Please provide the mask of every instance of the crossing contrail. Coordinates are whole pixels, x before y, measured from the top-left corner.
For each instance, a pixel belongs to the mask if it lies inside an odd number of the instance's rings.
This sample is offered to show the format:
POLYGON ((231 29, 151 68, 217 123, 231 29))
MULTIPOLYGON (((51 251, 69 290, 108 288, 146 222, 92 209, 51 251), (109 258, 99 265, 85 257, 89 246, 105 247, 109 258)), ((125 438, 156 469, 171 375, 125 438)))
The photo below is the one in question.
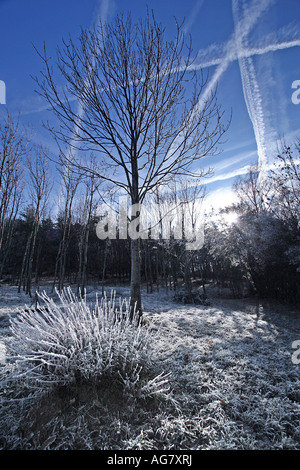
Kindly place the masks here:
MULTIPOLYGON (((193 120, 193 117, 203 110, 206 102, 222 76, 226 71, 232 62, 241 58, 243 50, 240 45, 247 37, 257 22, 260 17, 269 7, 275 0, 266 0, 262 1, 254 0, 249 8, 248 7, 247 14, 237 23, 235 30, 226 44, 224 48, 223 57, 218 63, 218 65, 211 79, 205 88, 198 102, 194 107, 189 119, 193 120), (237 42, 237 30, 239 35, 239 42, 237 42)), ((181 139, 181 134, 178 134, 170 151, 176 146, 176 142, 181 139)), ((233 5, 234 15, 237 9, 235 0, 233 0, 233 5)), ((199 65, 195 66, 199 69, 199 65)), ((243 77, 246 76, 244 72, 243 77)), ((190 68, 195 68, 194 66, 190 68)))
MULTIPOLYGON (((236 30, 235 30, 225 47, 225 54, 221 60, 211 80, 204 91, 199 102, 196 106, 196 112, 199 108, 201 109, 206 100, 220 78, 228 68, 231 63, 239 58, 239 52, 243 52, 237 46, 236 30)), ((239 24, 239 40, 242 42, 246 38, 253 28, 262 14, 274 0, 267 0, 259 2, 255 0, 252 4, 247 13, 249 13, 242 18, 239 24)), ((235 0, 232 1, 235 3, 235 0)))
MULTIPOLYGON (((240 58, 253 57, 257 55, 263 55, 269 52, 275 52, 281 50, 288 49, 294 47, 300 46, 300 39, 294 39, 294 40, 279 42, 271 43, 262 47, 251 47, 245 48, 245 47, 241 50, 234 50, 231 56, 231 61, 234 62, 240 58)), ((214 58, 207 59, 199 62, 198 64, 194 64, 190 69, 193 70, 208 68, 214 66, 219 65, 224 62, 224 52, 221 54, 214 58)), ((223 52, 225 48, 223 44, 222 50, 223 52)), ((199 51, 201 55, 202 51, 199 51)))
MULTIPOLYGON (((267 125, 263 107, 262 98, 254 65, 253 58, 255 56, 286 49, 300 46, 300 41, 299 37, 291 38, 287 40, 265 44, 261 47, 249 47, 248 40, 248 36, 262 14, 266 12, 274 2, 274 0, 252 1, 251 5, 247 4, 247 8, 241 10, 239 0, 232 0, 232 10, 234 21, 234 32, 226 44, 210 46, 210 58, 205 50, 198 51, 198 55, 205 59, 193 65, 192 69, 200 69, 213 66, 217 66, 216 70, 204 91, 199 101, 194 108, 194 113, 200 112, 210 94, 231 63, 237 61, 239 62, 240 71, 244 97, 248 113, 252 124, 257 146, 259 176, 262 181, 268 169, 268 154, 276 151, 276 138, 271 141, 267 136, 267 125)), ((285 28, 281 31, 281 35, 289 36, 289 28, 285 28)), ((241 7, 245 7, 246 3, 244 1, 241 7)))
MULTIPOLYGON (((236 45, 242 83, 244 97, 249 116, 252 124, 257 146, 259 179, 263 181, 266 175, 268 163, 268 153, 272 153, 272 147, 274 143, 267 142, 267 130, 266 121, 263 109, 262 97, 260 91, 252 56, 248 56, 244 55, 244 48, 248 49, 248 35, 242 35, 243 25, 244 19, 249 16, 249 11, 244 9, 245 4, 241 4, 240 0, 232 0, 232 9, 235 28, 236 45)), ((272 4, 272 0, 266 0, 262 5, 265 11, 272 4)))
MULTIPOLYGON (((268 159, 267 152, 270 152, 270 138, 267 134, 267 124, 263 106, 262 97, 254 65, 253 58, 268 53, 300 46, 300 40, 297 29, 291 30, 290 25, 281 29, 279 33, 280 40, 274 40, 278 35, 268 35, 263 38, 260 43, 249 45, 249 35, 263 14, 274 4, 275 0, 254 0, 250 2, 242 0, 232 0, 232 12, 234 20, 234 30, 226 43, 220 44, 213 44, 206 49, 198 51, 198 63, 192 65, 191 70, 207 68, 215 66, 216 68, 205 88, 198 102, 194 107, 191 119, 204 108, 206 101, 220 80, 232 63, 238 61, 240 70, 244 98, 248 113, 252 124, 257 146, 258 162, 261 177, 263 177, 268 159)), ((98 5, 97 14, 94 19, 94 24, 100 19, 106 23, 110 4, 109 0, 101 0, 98 5)), ((70 157, 79 132, 79 126, 75 122, 73 135, 68 152, 70 157)), ((79 124, 85 112, 83 103, 79 101, 77 115, 79 124)), ((197 11, 201 8, 203 1, 199 0, 197 4, 197 11)), ((182 138, 179 133, 173 147, 182 138)))

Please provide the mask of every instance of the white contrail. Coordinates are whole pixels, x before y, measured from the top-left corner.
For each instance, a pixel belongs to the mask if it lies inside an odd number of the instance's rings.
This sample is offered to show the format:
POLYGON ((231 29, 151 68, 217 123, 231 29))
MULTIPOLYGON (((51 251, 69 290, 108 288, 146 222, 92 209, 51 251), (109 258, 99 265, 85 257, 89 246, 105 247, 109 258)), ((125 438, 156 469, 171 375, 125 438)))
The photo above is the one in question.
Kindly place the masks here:
MULTIPOLYGON (((267 171, 268 157, 268 152, 273 151, 265 144, 267 143, 266 132, 266 124, 263 110, 262 99, 256 75, 252 56, 244 56, 244 48, 248 49, 248 39, 247 35, 242 35, 244 18, 249 17, 249 10, 240 12, 239 5, 239 0, 232 0, 232 8, 235 27, 236 46, 237 48, 244 97, 249 116, 251 120, 257 145, 259 178, 263 180, 267 171), (243 15, 241 19, 241 14, 243 15)), ((262 5, 265 11, 273 1, 267 0, 262 5)))
MULTIPOLYGON (((258 55, 263 55, 269 52, 275 52, 279 50, 289 49, 290 48, 300 46, 300 39, 294 39, 294 40, 279 42, 271 43, 262 47, 243 48, 242 50, 235 51, 231 58, 232 61, 236 61, 240 58, 245 58, 252 57, 258 55)), ((203 61, 190 67, 190 70, 194 70, 208 68, 214 66, 219 65, 224 62, 224 52, 221 54, 214 58, 211 58, 203 61)), ((201 55, 202 51, 199 51, 201 55)), ((222 52, 224 48, 223 46, 222 52)))
MULTIPOLYGON (((85 111, 84 105, 81 100, 79 100, 77 110, 77 118, 74 126, 71 140, 68 146, 67 154, 67 158, 68 166, 71 161, 75 159, 77 154, 76 147, 77 136, 79 135, 80 129, 79 124, 83 117, 84 117, 85 111)), ((109 0, 100 0, 96 9, 93 15, 92 22, 91 22, 93 27, 97 27, 100 23, 105 24, 107 20, 109 12, 109 0)), ((88 79, 86 76, 85 85, 88 79)), ((65 168, 65 173, 69 169, 65 168)))
POLYGON ((186 24, 184 24, 183 29, 184 33, 186 34, 190 28, 191 28, 195 21, 198 13, 202 7, 204 0, 198 0, 192 10, 187 20, 186 24))
MULTIPOLYGON (((247 10, 243 10, 243 15, 239 15, 239 9, 238 0, 233 0, 232 5, 235 28, 234 34, 229 40, 226 45, 219 46, 215 45, 211 46, 211 50, 219 52, 222 48, 222 56, 211 58, 199 64, 194 65, 192 69, 198 69, 216 65, 218 66, 213 76, 197 104, 194 108, 194 113, 198 113, 203 107, 208 97, 223 74, 232 62, 238 59, 239 63, 244 97, 250 119, 252 123, 257 146, 259 174, 260 179, 262 182, 268 169, 268 153, 276 152, 276 138, 272 139, 268 138, 261 94, 260 92, 253 61, 253 56, 260 55, 285 49, 300 46, 300 39, 296 38, 285 41, 267 44, 262 47, 254 47, 250 48, 248 44, 248 35, 262 14, 267 11, 274 2, 274 0, 268 0, 262 1, 254 0, 250 6, 247 5, 247 10)), ((281 32, 287 34, 290 31, 286 28, 281 32)), ((199 55, 205 56, 205 51, 199 51, 199 55)))
MULTIPOLYGON (((263 0, 265 1, 253 0, 250 5, 247 1, 247 8, 240 13, 239 4, 239 0, 232 0, 232 5, 235 27, 234 32, 226 44, 217 45, 213 44, 208 49, 199 51, 198 54, 202 59, 200 63, 191 65, 191 70, 204 68, 214 66, 218 66, 202 94, 199 101, 194 108, 191 119, 202 110, 206 102, 218 82, 233 61, 239 61, 244 96, 248 112, 252 123, 257 146, 258 159, 262 176, 267 164, 266 127, 261 96, 252 58, 256 55, 262 55, 266 53, 298 46, 300 46, 300 39, 296 38, 280 42, 275 42, 268 44, 264 44, 263 47, 249 47, 248 42, 248 36, 251 31, 261 16, 274 2, 274 0, 263 0)), ((105 22, 108 15, 109 0, 102 0, 99 4, 99 12, 98 16, 105 22)), ((76 124, 74 127, 74 137, 71 142, 69 148, 69 154, 71 155, 73 145, 75 142, 79 129, 76 124)), ((78 107, 78 120, 80 121, 84 114, 84 107, 80 101, 78 107)), ((182 137, 179 133, 170 151, 172 151, 176 143, 182 137)), ((199 0, 197 4, 197 9, 201 8, 203 1, 199 0)), ((281 31, 286 35, 286 30, 281 31)), ((246 2, 242 2, 244 7, 246 2)))
MULTIPOLYGON (((92 22, 94 27, 97 27, 100 23, 104 24, 107 20, 109 7, 109 0, 100 0, 97 8, 93 16, 92 22)), ((79 125, 75 122, 73 134, 73 137, 69 146, 68 153, 68 159, 72 157, 72 152, 75 146, 76 136, 79 132, 79 125)), ((78 104, 77 117, 78 124, 84 116, 85 112, 84 106, 81 99, 78 104)), ((85 78, 85 84, 86 85, 88 78, 85 78)))
MULTIPOLYGON (((221 77, 233 61, 239 58, 239 54, 241 51, 237 46, 236 37, 236 33, 235 31, 225 46, 225 55, 219 64, 212 78, 206 87, 200 99, 195 108, 195 112, 199 112, 203 107, 207 99, 221 77)), ((248 35, 255 25, 261 15, 267 7, 273 0, 266 0, 263 2, 257 3, 255 0, 255 5, 252 5, 252 14, 245 16, 240 23, 239 33, 241 42, 248 35)))
POLYGON ((98 8, 96 8, 96 13, 95 11, 93 22, 96 27, 98 25, 101 20, 103 22, 101 23, 106 23, 109 13, 109 7, 111 7, 113 2, 108 0, 100 0, 100 2, 98 4, 98 8))
MULTIPOLYGON (((249 173, 249 169, 252 165, 248 164, 242 167, 216 175, 206 179, 205 184, 208 184, 213 183, 217 181, 222 181, 234 178, 234 177, 244 175, 249 173)), ((284 163, 279 161, 273 162, 275 161, 266 163, 265 171, 273 170, 277 170, 281 168, 284 168, 285 165, 288 165, 288 163, 284 163)), ((294 162, 295 166, 300 164, 300 158, 296 158, 295 157, 294 162)))
MULTIPOLYGON (((198 102, 194 107, 189 119, 192 120, 194 116, 203 110, 206 102, 216 85, 231 63, 242 55, 242 49, 237 42, 236 34, 237 32, 237 28, 226 44, 224 50, 225 55, 219 63, 217 68, 214 74, 202 93, 198 102)), ((275 0, 265 0, 258 3, 258 0, 254 0, 249 8, 248 7, 247 13, 238 24, 238 32, 240 37, 239 40, 242 41, 246 38, 253 28, 262 14, 270 5, 275 0)), ((176 149, 176 143, 182 137, 180 132, 175 139, 170 151, 171 153, 175 147, 176 149)))

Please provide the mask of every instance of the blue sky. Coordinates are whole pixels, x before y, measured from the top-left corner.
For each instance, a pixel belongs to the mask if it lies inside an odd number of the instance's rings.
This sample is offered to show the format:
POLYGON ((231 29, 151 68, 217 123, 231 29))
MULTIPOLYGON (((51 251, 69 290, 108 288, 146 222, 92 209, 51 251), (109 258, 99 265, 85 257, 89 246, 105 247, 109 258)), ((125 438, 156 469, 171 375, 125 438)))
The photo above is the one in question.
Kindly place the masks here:
POLYGON ((51 137, 42 127, 42 121, 49 118, 45 103, 35 92, 36 85, 31 77, 38 75, 43 65, 32 44, 41 49, 45 40, 49 56, 55 53, 56 47, 70 34, 73 39, 77 37, 81 27, 92 26, 99 14, 108 21, 118 12, 130 10, 135 18, 145 15, 146 4, 153 9, 157 18, 171 31, 175 17, 180 20, 185 19, 185 30, 192 35, 194 52, 198 52, 197 65, 209 71, 210 80, 204 93, 218 82, 218 99, 228 117, 232 110, 232 122, 220 155, 201 161, 202 167, 214 167, 214 174, 207 184, 209 201, 218 206, 229 200, 232 182, 236 175, 245 173, 249 164, 259 163, 262 172, 271 165, 280 139, 284 137, 290 143, 300 134, 300 104, 293 103, 292 94, 298 91, 292 88, 293 83, 300 79, 300 4, 299 0, 130 0, 51 0, 0 0, 0 79, 6 84, 6 105, 0 104, 0 119, 4 118, 6 109, 13 114, 20 114, 21 123, 32 126, 34 140, 47 146, 54 153, 56 149, 51 137))

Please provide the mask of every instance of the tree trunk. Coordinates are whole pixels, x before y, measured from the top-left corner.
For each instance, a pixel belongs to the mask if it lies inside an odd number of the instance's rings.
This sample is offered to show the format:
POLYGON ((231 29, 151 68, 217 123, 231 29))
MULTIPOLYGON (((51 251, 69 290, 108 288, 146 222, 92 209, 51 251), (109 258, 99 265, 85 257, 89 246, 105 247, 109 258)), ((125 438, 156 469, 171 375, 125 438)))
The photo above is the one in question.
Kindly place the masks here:
POLYGON ((151 247, 149 241, 147 241, 147 252, 149 275, 150 291, 152 294, 153 290, 153 278, 152 273, 151 256, 151 247))
POLYGON ((133 320, 134 312, 138 313, 140 317, 142 315, 141 294, 141 287, 140 264, 141 266, 140 259, 140 239, 138 238, 136 239, 131 239, 131 288, 130 319, 133 320))
MULTIPOLYGON (((32 240, 31 249, 29 253, 28 266, 27 278, 26 283, 26 294, 29 294, 30 297, 32 297, 31 291, 32 283, 32 267, 34 254, 35 250, 37 235, 39 227, 39 218, 36 219, 34 224, 32 240)), ((38 209, 39 211, 39 206, 38 209)))
POLYGON ((105 246, 103 259, 102 274, 102 296, 104 296, 104 286, 106 270, 107 261, 107 257, 109 249, 109 240, 106 239, 105 242, 105 246))
POLYGON ((27 271, 26 264, 27 266, 29 252, 30 248, 31 240, 32 236, 32 232, 31 232, 27 240, 27 241, 23 257, 21 270, 19 280, 18 293, 22 292, 21 291, 22 284, 23 282, 23 290, 25 290, 25 286, 24 282, 25 274, 27 271))
MULTIPOLYGON (((131 290, 130 313, 130 319, 132 322, 135 312, 141 317, 142 313, 141 296, 141 271, 140 248, 140 224, 137 224, 135 233, 131 233, 131 290)), ((132 186, 131 201, 133 206, 140 203, 139 194, 139 178, 136 151, 137 143, 136 139, 133 135, 132 139, 131 158, 132 182, 132 186)), ((132 224, 139 215, 132 210, 131 219, 132 224)))

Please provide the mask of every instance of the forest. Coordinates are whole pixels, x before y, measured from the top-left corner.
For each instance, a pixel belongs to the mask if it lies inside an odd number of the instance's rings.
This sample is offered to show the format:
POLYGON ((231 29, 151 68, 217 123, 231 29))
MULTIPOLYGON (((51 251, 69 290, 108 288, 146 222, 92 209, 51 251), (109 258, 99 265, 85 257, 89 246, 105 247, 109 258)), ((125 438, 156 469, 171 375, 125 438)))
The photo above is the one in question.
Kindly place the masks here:
POLYGON ((75 42, 71 37, 56 49, 55 62, 45 47, 37 52, 43 68, 35 79, 36 91, 48 106, 49 121, 43 124, 53 141, 52 152, 9 111, 0 123, 0 448, 4 450, 140 450, 299 449, 300 435, 299 352, 300 254, 300 138, 288 143, 283 139, 277 153, 268 155, 269 165, 253 165, 233 181, 234 203, 215 210, 206 204, 209 194, 206 183, 213 170, 214 157, 222 152, 222 139, 231 125, 218 101, 217 87, 195 63, 191 42, 177 21, 172 41, 167 38, 163 27, 148 10, 145 18, 133 25, 131 15, 117 15, 112 23, 99 22, 95 27, 83 29, 75 42), (211 170, 204 170, 207 159, 213 164, 211 170))
MULTIPOLYGON (((204 245, 198 250, 186 251, 184 238, 180 240, 171 235, 168 240, 160 237, 141 239, 141 278, 149 293, 163 286, 189 302, 194 302, 194 291, 200 293, 203 300, 206 296, 205 285, 212 284, 229 289, 234 298, 253 296, 277 300, 284 303, 295 304, 299 302, 300 255, 299 240, 299 214, 300 192, 299 155, 300 148, 298 140, 292 148, 284 144, 275 159, 274 167, 269 173, 267 178, 260 182, 257 168, 249 167, 248 175, 236 177, 233 187, 237 199, 236 203, 215 213, 202 213, 201 206, 205 200, 205 177, 202 183, 170 185, 169 191, 156 192, 155 201, 171 205, 177 199, 178 207, 182 201, 189 204, 193 211, 193 220, 202 217, 204 230, 204 245)), ((17 121, 8 115, 6 122, 1 123, 1 191, 0 214, 1 225, 0 244, 0 274, 2 283, 11 283, 31 296, 38 285, 46 281, 61 290, 65 286, 72 284, 82 291, 90 283, 101 286, 110 285, 127 285, 130 281, 130 243, 128 239, 98 239, 96 232, 97 223, 102 217, 96 212, 106 199, 110 203, 112 196, 94 176, 78 175, 67 167, 60 169, 60 184, 59 195, 54 195, 53 175, 51 171, 51 161, 45 149, 32 146, 25 134, 21 132, 17 121), (53 213, 55 196, 58 209, 53 213)))

